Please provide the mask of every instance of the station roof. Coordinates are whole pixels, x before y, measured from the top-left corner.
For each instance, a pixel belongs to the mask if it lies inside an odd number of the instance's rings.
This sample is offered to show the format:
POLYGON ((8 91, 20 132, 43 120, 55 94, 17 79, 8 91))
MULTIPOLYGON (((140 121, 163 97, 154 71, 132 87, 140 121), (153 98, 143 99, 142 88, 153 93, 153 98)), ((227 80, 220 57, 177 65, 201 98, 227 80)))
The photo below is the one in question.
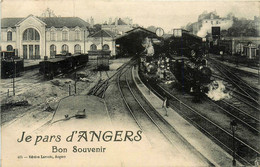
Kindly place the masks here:
POLYGON ((90 37, 94 37, 98 38, 103 37, 109 37, 113 38, 117 35, 113 32, 108 30, 101 30, 89 36, 90 37))
POLYGON ((47 24, 46 25, 48 28, 52 27, 52 26, 56 28, 60 28, 65 26, 69 28, 72 28, 77 26, 80 27, 86 27, 90 25, 90 24, 85 21, 82 19, 78 17, 39 17, 39 19, 43 21, 43 22, 47 24))
POLYGON ((129 35, 133 33, 140 32, 142 32, 148 34, 153 37, 157 37, 157 35, 153 32, 147 29, 140 27, 136 27, 138 28, 135 28, 126 32, 124 33, 126 34, 121 35, 116 37, 116 39, 119 39, 129 35))
MULTIPOLYGON (((45 23, 47 28, 53 27, 58 28, 66 27, 71 28, 78 26, 79 27, 86 27, 91 25, 82 19, 78 17, 35 17, 37 18, 45 23)), ((10 27, 15 28, 15 25, 22 21, 22 20, 26 18, 2 18, 1 21, 1 26, 2 28, 6 28, 10 27)))
POLYGON ((25 18, 2 18, 1 21, 1 28, 6 28, 10 27, 14 28, 16 24, 22 20, 23 19, 25 18))

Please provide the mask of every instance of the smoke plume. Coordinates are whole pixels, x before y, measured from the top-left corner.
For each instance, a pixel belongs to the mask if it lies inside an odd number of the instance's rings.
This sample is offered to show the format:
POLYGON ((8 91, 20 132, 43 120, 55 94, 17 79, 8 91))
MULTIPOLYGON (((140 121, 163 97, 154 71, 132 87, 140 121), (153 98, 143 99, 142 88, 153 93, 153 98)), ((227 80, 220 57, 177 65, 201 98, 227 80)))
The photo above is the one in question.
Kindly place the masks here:
POLYGON ((218 101, 224 99, 229 99, 231 97, 229 92, 226 92, 225 85, 224 86, 223 81, 219 80, 217 80, 213 81, 210 85, 209 83, 209 89, 208 93, 205 94, 210 98, 215 101, 218 101))

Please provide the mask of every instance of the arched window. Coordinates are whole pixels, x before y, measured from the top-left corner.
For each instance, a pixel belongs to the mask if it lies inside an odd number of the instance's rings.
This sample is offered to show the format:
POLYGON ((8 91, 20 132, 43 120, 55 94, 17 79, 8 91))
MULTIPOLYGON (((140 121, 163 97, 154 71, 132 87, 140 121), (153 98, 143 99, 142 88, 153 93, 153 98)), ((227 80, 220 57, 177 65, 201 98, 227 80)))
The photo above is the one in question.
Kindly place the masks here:
POLYGON ((68 53, 69 52, 69 48, 68 45, 64 44, 63 46, 62 44, 62 53, 68 53))
POLYGON ((77 43, 74 47, 74 53, 81 53, 81 46, 78 44, 77 43))
POLYGON ((25 30, 23 34, 23 40, 28 41, 35 41, 40 40, 40 36, 38 32, 38 31, 33 28, 29 28, 25 30))
POLYGON ((13 32, 9 31, 7 33, 7 41, 12 41, 12 33, 13 32))
POLYGON ((93 51, 97 50, 97 46, 94 44, 93 43, 90 47, 90 50, 93 51))
POLYGON ((56 46, 55 45, 51 45, 50 48, 50 56, 51 58, 55 58, 56 52, 56 46))
POLYGON ((64 41, 68 41, 68 31, 64 30, 63 32, 62 30, 62 40, 64 41))
POLYGON ((80 32, 81 31, 77 30, 75 32, 75 40, 80 40, 80 32))
POLYGON ((8 45, 7 47, 7 51, 13 51, 13 49, 12 45, 8 45))
POLYGON ((109 45, 105 44, 106 45, 103 45, 102 49, 105 50, 109 50, 109 45))

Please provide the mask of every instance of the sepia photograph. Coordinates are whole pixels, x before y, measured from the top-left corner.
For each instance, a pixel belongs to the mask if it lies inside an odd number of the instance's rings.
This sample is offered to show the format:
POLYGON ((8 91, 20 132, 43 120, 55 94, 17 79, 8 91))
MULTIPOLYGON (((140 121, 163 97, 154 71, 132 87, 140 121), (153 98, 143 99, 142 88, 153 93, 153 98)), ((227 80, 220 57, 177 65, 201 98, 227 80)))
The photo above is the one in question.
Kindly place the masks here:
POLYGON ((243 1, 239 0, 224 1, 216 0, 191 1, 163 0, 0 0, 1 26, 0 44, 1 60, 0 98, 1 112, 0 120, 1 140, 0 149, 1 167, 173 167, 260 167, 260 161, 260 37, 260 2, 256 0, 243 1))

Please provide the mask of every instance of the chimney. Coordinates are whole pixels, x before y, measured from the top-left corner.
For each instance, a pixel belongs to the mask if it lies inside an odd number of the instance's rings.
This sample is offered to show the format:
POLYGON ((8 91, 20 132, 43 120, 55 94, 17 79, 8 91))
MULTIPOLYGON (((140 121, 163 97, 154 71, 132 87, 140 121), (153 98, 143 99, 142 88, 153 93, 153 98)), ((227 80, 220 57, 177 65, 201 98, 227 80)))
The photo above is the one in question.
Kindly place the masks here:
POLYGON ((120 19, 116 18, 115 21, 115 26, 119 25, 118 24, 118 20, 120 19))

